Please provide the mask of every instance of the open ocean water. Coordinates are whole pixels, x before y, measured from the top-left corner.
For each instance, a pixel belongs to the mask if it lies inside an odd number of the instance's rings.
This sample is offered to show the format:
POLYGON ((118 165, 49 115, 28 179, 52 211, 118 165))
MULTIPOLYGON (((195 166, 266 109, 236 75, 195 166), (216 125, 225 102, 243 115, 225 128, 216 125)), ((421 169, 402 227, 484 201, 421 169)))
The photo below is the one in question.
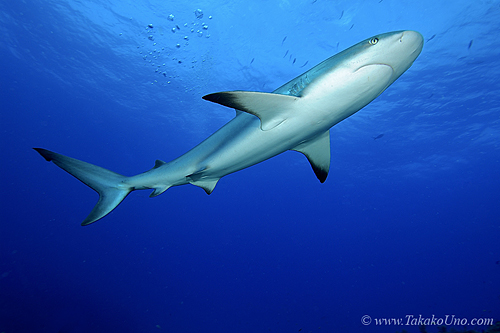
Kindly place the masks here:
POLYGON ((439 322, 455 320, 449 329, 486 331, 488 321, 500 318, 500 1, 327 0, 215 1, 20 0, 0 2, 0 140, 1 148, 0 297, 0 332, 368 332, 439 332, 439 322), (112 214, 87 227, 79 226, 97 201, 96 193, 38 155, 31 147, 42 147, 131 176, 150 169, 158 158, 169 162, 199 143, 235 116, 233 110, 200 99, 205 94, 227 90, 247 90, 269 92, 336 53, 375 34, 402 29, 418 30, 425 38, 424 49, 411 68, 369 106, 331 129, 331 168, 327 181, 320 185, 302 154, 288 152, 222 179, 209 197, 195 185, 176 187, 151 200, 148 191, 133 192, 112 214))

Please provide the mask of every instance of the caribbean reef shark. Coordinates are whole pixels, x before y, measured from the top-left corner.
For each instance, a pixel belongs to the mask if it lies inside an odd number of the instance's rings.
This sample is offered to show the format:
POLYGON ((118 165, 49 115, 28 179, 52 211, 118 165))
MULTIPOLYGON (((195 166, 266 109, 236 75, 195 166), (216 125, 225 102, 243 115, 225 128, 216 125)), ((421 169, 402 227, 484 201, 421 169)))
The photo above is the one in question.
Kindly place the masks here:
POLYGON ((204 96, 203 99, 236 109, 236 117, 190 151, 168 163, 157 160, 152 170, 131 177, 127 177, 100 167, 41 148, 33 148, 41 155, 98 192, 100 199, 81 225, 88 225, 106 216, 132 191, 152 189, 151 197, 158 196, 173 186, 192 184, 203 188, 207 194, 211 193, 221 177, 254 165, 289 150, 294 150, 306 155, 320 183, 326 180, 330 164, 330 128, 360 110, 383 92, 412 65, 422 50, 424 41, 420 33, 413 31, 396 31, 382 34, 369 38, 331 57, 270 93, 243 91, 230 91, 214 93, 204 96))

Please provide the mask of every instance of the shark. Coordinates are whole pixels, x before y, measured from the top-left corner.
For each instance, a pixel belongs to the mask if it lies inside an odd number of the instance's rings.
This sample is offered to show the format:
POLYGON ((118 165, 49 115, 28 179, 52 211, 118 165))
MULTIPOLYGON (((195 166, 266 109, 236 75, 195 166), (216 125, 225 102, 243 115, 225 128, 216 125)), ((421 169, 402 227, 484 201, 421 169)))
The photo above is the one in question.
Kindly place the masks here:
POLYGON ((183 155, 169 162, 157 160, 152 169, 134 176, 128 177, 89 163, 41 148, 33 148, 47 161, 52 162, 100 194, 98 202, 80 225, 88 225, 104 217, 120 204, 134 190, 152 190, 150 197, 156 197, 171 187, 188 184, 200 187, 208 194, 212 193, 218 181, 225 176, 264 161, 289 150, 298 151, 307 158, 316 176, 321 183, 325 182, 330 168, 330 128, 359 111, 380 95, 411 66, 422 51, 424 40, 420 33, 410 30, 384 33, 368 38, 334 55, 270 93, 250 91, 228 91, 213 93, 203 96, 204 100, 220 104, 236 110, 236 116, 213 134, 183 155))

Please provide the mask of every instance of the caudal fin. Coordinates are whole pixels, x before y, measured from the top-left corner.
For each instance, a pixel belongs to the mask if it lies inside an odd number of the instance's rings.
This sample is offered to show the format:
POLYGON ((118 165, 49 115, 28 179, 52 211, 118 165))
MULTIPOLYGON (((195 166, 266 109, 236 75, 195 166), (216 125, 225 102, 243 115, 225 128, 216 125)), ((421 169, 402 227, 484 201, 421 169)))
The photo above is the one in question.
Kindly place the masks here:
POLYGON ((81 224, 82 226, 90 224, 102 218, 112 211, 134 188, 126 186, 123 182, 127 177, 88 163, 40 148, 33 148, 46 160, 52 162, 84 183, 99 193, 99 200, 91 212, 81 224))

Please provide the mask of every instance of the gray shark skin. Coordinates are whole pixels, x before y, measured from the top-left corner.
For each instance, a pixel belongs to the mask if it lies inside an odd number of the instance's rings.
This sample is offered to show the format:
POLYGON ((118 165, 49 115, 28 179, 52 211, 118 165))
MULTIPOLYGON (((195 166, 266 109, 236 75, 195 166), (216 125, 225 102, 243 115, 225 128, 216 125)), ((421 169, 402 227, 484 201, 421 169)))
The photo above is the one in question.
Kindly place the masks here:
POLYGON ((299 151, 307 157, 318 179, 323 183, 326 179, 330 164, 330 128, 360 110, 378 96, 411 66, 422 50, 424 41, 420 33, 413 31, 397 31, 377 35, 361 42, 331 57, 270 93, 239 91, 220 92, 207 95, 202 98, 237 110, 236 117, 198 145, 183 155, 167 163, 157 160, 153 169, 131 177, 127 177, 94 165, 40 148, 33 148, 48 161, 52 162, 99 193, 99 201, 81 225, 88 225, 106 216, 133 190, 153 189, 150 198, 159 195, 172 186, 191 184, 201 187, 210 195, 220 178, 268 159, 288 150, 299 151))

